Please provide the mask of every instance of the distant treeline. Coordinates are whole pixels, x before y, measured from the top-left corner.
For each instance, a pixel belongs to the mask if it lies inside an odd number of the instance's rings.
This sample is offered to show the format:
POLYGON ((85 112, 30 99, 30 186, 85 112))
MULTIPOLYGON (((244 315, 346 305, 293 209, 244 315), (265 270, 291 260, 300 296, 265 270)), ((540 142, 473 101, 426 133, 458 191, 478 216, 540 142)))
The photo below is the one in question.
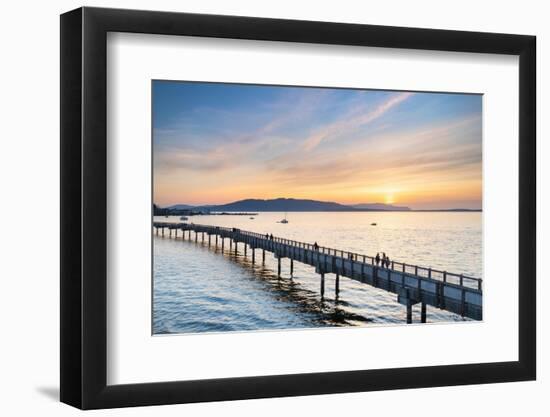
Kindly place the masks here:
POLYGON ((174 208, 162 208, 153 203, 153 212, 154 216, 178 216, 187 215, 185 216, 195 215, 208 214, 207 210, 180 209, 174 208))
POLYGON ((154 216, 185 216, 206 215, 210 214, 215 215, 221 215, 244 216, 256 216, 259 214, 255 212, 212 212, 208 210, 204 209, 199 210, 193 209, 171 208, 163 208, 159 207, 155 204, 153 204, 153 212, 154 216))

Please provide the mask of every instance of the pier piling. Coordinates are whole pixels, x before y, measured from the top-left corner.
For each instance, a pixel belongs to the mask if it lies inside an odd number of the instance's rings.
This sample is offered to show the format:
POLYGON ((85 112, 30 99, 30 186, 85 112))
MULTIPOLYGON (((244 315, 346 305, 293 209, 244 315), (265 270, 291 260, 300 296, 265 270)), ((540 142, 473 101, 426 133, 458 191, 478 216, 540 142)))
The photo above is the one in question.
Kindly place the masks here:
POLYGON ((321 277, 320 285, 321 299, 325 298, 324 297, 325 287, 325 273, 323 272, 322 271, 320 275, 321 277))
POLYGON ((411 324, 412 322, 412 304, 410 303, 408 303, 406 307, 406 318, 407 324, 411 324))
POLYGON ((421 304, 421 323, 426 323, 426 318, 427 312, 426 305, 423 301, 421 304))
POLYGON ((278 270, 277 275, 279 279, 281 275, 281 258, 279 257, 277 258, 278 262, 278 270))
POLYGON ((340 282, 340 275, 338 274, 336 274, 335 285, 335 294, 337 298, 339 295, 340 290, 339 286, 340 282))

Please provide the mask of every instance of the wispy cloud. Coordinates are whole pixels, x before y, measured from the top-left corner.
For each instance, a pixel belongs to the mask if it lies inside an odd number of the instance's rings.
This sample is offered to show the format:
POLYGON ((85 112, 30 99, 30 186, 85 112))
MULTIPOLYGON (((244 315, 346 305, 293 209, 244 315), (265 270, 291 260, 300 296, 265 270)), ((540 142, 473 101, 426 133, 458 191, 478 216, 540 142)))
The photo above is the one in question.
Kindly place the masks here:
POLYGON ((369 111, 354 116, 348 115, 326 126, 322 127, 304 141, 303 150, 310 151, 320 145, 322 141, 329 139, 332 135, 343 134, 347 131, 358 128, 372 122, 385 114, 393 108, 401 103, 413 95, 413 93, 406 92, 393 95, 389 98, 369 111))

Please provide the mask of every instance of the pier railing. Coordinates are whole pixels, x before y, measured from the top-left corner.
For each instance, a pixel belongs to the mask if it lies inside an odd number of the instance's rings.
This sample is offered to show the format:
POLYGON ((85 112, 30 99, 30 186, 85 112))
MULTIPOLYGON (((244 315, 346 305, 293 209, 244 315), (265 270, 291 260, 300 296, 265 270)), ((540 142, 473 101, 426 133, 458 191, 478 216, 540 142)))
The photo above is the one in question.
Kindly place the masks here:
MULTIPOLYGON (((390 267, 378 266, 384 268, 398 272, 402 272, 422 277, 473 289, 482 290, 482 279, 432 268, 419 266, 393 260, 390 260, 390 267)), ((343 250, 322 246, 315 246, 314 244, 273 236, 273 241, 279 243, 304 249, 316 251, 323 254, 336 256, 376 266, 376 258, 371 256, 343 250)), ((181 223, 155 222, 155 227, 160 227, 173 228, 185 230, 191 229, 196 230, 199 228, 205 233, 224 231, 228 233, 236 233, 245 236, 270 240, 271 235, 248 231, 244 231, 240 229, 206 225, 181 223)))

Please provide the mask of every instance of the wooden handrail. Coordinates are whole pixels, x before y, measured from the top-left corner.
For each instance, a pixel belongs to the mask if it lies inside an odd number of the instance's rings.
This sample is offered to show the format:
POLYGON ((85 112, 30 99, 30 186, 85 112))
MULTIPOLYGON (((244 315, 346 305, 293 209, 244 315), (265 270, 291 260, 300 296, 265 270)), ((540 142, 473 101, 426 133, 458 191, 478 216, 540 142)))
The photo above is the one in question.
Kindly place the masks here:
MULTIPOLYGON (((458 286, 463 286, 465 281, 477 284, 476 287, 481 291, 482 283, 482 279, 454 273, 414 265, 407 264, 403 262, 392 260, 390 270, 405 273, 407 267, 414 268, 414 275, 421 276, 445 282, 449 282, 450 280, 459 282, 458 286), (435 279, 434 275, 439 277, 435 279)), ((242 229, 216 226, 187 223, 154 222, 152 227, 175 229, 184 229, 191 230, 202 229, 198 232, 219 231, 223 231, 229 233, 237 233, 244 236, 254 237, 260 239, 266 239, 266 235, 255 232, 240 230, 242 229)), ((329 256, 332 250, 335 257, 339 251, 341 258, 357 261, 362 258, 363 263, 375 264, 375 258, 370 256, 328 247, 320 246, 316 250, 329 256)), ((272 241, 282 244, 299 247, 308 250, 315 250, 312 244, 274 236, 272 241)), ((269 234, 267 240, 271 239, 269 234)))

